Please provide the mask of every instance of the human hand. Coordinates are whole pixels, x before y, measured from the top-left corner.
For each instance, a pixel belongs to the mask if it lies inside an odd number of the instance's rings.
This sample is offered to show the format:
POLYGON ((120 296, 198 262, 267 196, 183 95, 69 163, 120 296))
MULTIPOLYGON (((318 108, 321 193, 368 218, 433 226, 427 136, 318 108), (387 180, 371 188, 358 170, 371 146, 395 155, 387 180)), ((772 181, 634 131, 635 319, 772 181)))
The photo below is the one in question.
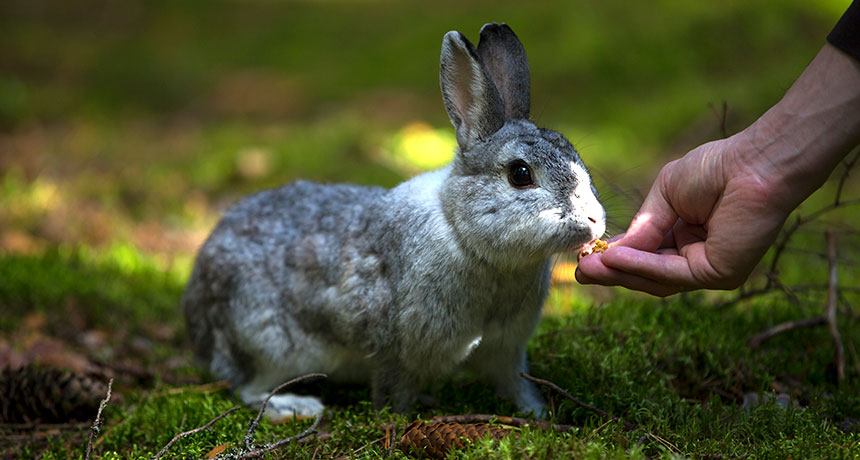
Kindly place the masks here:
POLYGON ((733 289, 744 281, 773 241, 791 210, 791 206, 779 206, 778 173, 768 164, 748 161, 756 147, 748 141, 745 132, 734 137, 705 144, 663 168, 627 232, 605 252, 585 257, 580 261, 576 276, 580 283, 618 285, 660 296, 666 296, 682 291, 704 288, 715 289, 733 289))
POLYGON ((703 145, 663 168, 627 232, 605 252, 584 257, 576 270, 576 279, 585 284, 619 285, 661 296, 694 289, 732 289, 743 283, 774 239, 790 212, 821 185, 850 150, 860 142, 860 62, 827 43, 781 100, 750 127, 732 137, 703 145))

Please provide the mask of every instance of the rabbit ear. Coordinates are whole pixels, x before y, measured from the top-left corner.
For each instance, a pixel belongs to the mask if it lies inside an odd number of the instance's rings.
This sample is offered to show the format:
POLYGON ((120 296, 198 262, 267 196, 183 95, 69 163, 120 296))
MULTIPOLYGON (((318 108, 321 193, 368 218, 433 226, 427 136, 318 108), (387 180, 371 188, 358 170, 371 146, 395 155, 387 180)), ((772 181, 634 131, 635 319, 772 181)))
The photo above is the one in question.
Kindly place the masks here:
POLYGON ((467 149, 476 142, 496 132, 504 123, 504 106, 496 88, 473 45, 460 32, 452 31, 444 35, 441 58, 440 83, 444 102, 451 121, 455 127, 458 143, 462 149, 467 149))
POLYGON ((518 38, 511 28, 505 24, 490 23, 483 26, 480 33, 480 38, 477 50, 503 101, 506 119, 528 119, 530 108, 530 72, 527 57, 523 46, 518 38))

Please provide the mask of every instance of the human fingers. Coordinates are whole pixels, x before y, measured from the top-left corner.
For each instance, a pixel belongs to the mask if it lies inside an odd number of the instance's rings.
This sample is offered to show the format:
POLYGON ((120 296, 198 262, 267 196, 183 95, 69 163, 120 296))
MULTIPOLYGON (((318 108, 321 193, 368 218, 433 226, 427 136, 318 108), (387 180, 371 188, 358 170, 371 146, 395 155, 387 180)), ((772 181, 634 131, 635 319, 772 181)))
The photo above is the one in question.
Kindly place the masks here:
POLYGON ((612 251, 604 252, 601 262, 609 268, 653 280, 659 283, 668 285, 691 286, 697 284, 692 274, 688 260, 680 255, 643 251, 627 247, 617 247, 612 251))
POLYGON ((603 264, 600 259, 606 253, 590 255, 584 258, 579 263, 575 273, 576 280, 582 284, 597 284, 609 286, 619 286, 661 297, 665 297, 679 292, 682 287, 669 285, 630 273, 615 269, 603 264))

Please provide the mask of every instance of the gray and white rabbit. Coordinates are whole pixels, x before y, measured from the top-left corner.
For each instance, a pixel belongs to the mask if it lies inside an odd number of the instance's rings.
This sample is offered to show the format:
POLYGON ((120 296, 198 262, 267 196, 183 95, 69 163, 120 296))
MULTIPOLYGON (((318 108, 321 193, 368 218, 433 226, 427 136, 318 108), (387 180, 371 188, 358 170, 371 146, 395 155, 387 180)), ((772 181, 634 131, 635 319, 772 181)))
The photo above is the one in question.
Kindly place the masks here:
MULTIPOLYGON (((447 32, 442 43, 440 82, 444 101, 460 147, 450 165, 418 176, 390 189, 345 185, 326 185, 301 181, 248 197, 228 210, 199 252, 182 304, 196 352, 214 376, 230 381, 239 398, 248 405, 259 404, 275 386, 290 378, 313 372, 327 373, 333 380, 369 382, 375 408, 390 403, 396 411, 407 411, 424 384, 464 365, 495 386, 498 394, 513 401, 521 411, 543 413, 544 401, 535 387, 518 375, 527 369, 525 347, 534 331, 549 287, 551 255, 564 251, 575 251, 604 234, 606 216, 585 166, 570 142, 557 132, 539 128, 529 121, 530 70, 522 44, 507 24, 483 26, 477 49, 458 31, 447 32)), ((270 401, 271 416, 319 413, 325 408, 317 397, 281 393, 270 401)))

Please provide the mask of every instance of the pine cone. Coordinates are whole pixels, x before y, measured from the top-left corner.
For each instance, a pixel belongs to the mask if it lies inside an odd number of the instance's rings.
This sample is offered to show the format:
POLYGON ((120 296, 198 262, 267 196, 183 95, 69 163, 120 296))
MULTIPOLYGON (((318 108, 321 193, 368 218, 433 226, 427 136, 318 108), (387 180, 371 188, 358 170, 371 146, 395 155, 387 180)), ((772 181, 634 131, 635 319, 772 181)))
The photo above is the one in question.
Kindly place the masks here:
POLYGON ((508 430, 483 423, 464 424, 449 422, 432 422, 414 421, 407 427, 405 432, 399 441, 399 448, 404 451, 411 451, 423 456, 431 458, 444 458, 449 450, 463 447, 470 441, 483 438, 488 433, 490 438, 499 439, 506 435, 508 430))
POLYGON ((23 423, 37 421, 45 423, 59 423, 91 420, 95 415, 101 400, 106 395, 107 387, 103 383, 65 370, 30 365, 17 369, 5 369, 0 375, 0 421, 8 423, 23 423))

